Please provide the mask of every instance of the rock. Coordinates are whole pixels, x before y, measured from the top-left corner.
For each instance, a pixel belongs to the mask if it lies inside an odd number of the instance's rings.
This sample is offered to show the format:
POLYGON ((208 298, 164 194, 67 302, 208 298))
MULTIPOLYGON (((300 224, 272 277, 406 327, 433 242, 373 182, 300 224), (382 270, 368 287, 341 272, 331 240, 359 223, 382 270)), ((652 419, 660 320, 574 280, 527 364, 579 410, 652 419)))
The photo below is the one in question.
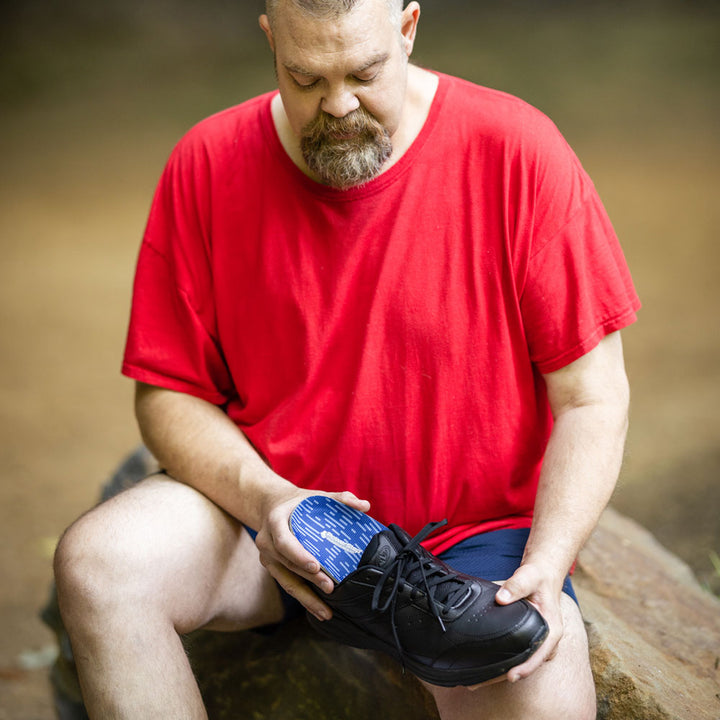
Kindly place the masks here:
POLYGON ((381 654, 342 646, 318 636, 302 618, 297 618, 267 637, 250 632, 225 634, 199 633, 189 639, 188 652, 210 717, 214 720, 236 720, 240 718, 252 718, 256 720, 335 720, 379 717, 390 720, 439 720, 432 697, 411 674, 404 674, 398 665, 381 654))
POLYGON ((608 508, 580 555, 574 582, 587 625, 598 698, 598 720, 719 720, 720 716, 720 602, 699 586, 688 566, 661 546, 652 535, 636 523, 608 508))
MULTIPOLYGON (((575 585, 588 630, 598 697, 598 720, 720 720, 720 601, 701 589, 687 566, 659 545, 652 535, 634 522, 608 508, 579 557, 575 585)), ((432 697, 420 683, 382 655, 341 646, 316 635, 301 617, 271 632, 195 633, 186 639, 186 647, 212 720, 247 718, 257 720, 331 720, 366 718, 379 714, 386 719, 438 720, 432 697)), ((67 636, 61 623, 54 593, 42 616, 57 633, 60 653, 51 675, 57 713, 60 720, 86 720, 67 636)), ((113 495, 156 469, 156 462, 142 447, 126 459, 102 490, 103 499, 113 495)))

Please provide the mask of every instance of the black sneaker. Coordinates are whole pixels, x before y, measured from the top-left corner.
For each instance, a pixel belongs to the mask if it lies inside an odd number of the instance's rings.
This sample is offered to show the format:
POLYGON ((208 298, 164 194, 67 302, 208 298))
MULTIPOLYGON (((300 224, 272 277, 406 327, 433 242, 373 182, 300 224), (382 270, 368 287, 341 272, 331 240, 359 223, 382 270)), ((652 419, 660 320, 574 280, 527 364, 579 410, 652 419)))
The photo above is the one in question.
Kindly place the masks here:
POLYGON ((331 595, 311 587, 333 610, 333 619, 321 622, 308 613, 310 624, 320 633, 346 645, 381 651, 395 658, 422 680, 440 686, 474 685, 501 676, 530 657, 545 639, 549 628, 540 614, 529 602, 522 600, 505 606, 495 603, 495 594, 499 588, 495 583, 456 572, 425 549, 419 543, 444 522, 429 524, 413 539, 401 528, 393 524, 373 537, 364 551, 356 569, 338 583, 331 595))

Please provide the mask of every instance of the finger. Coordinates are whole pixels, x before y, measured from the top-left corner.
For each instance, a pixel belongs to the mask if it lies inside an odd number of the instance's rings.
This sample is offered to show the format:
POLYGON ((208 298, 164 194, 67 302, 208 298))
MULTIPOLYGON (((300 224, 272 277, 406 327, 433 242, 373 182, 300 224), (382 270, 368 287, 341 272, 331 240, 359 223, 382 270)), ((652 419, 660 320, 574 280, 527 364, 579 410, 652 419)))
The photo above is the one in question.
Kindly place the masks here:
POLYGON ((484 682, 469 686, 465 686, 467 690, 472 691, 492 685, 507 681, 508 677, 506 673, 505 675, 500 676, 484 682))
POLYGON ((299 565, 291 561, 281 553, 273 552, 267 552, 263 550, 260 553, 260 562, 265 567, 273 574, 273 568, 280 567, 284 568, 290 575, 304 579, 316 586, 326 594, 330 594, 334 589, 334 582, 327 574, 320 569, 320 565, 313 558, 313 565, 317 568, 317 572, 310 572, 306 569, 307 565, 299 565))
POLYGON ((548 622, 549 630, 547 638, 531 657, 524 663, 510 670, 508 674, 508 681, 515 682, 531 674, 546 662, 550 661, 556 655, 560 641, 563 635, 563 626, 562 621, 558 619, 558 621, 548 622))
POLYGON ((299 576, 316 586, 326 594, 330 594, 335 589, 335 584, 332 578, 321 569, 317 572, 313 573, 308 572, 301 567, 297 567, 292 563, 281 558, 282 564, 294 574, 299 576))
POLYGON ((296 575, 280 564, 271 564, 267 566, 267 570, 283 589, 288 594, 299 602, 320 621, 324 621, 332 618, 332 611, 311 589, 311 588, 296 575))
POLYGON ((355 494, 349 491, 343 491, 345 492, 331 494, 332 497, 346 505, 353 508, 366 513, 370 510, 370 502, 366 500, 358 498, 355 494))
POLYGON ((500 604, 506 605, 529 596, 537 589, 538 580, 535 576, 535 572, 525 566, 521 566, 509 579, 502 583, 501 587, 496 596, 496 601, 500 604))
POLYGON ((511 669, 508 674, 507 678, 509 682, 513 683, 529 676, 545 663, 551 659, 550 655, 554 654, 559 638, 548 637, 543 644, 526 662, 511 669))
POLYGON ((332 581, 322 570, 319 562, 297 539, 289 528, 282 524, 270 529, 270 547, 262 547, 271 557, 275 556, 280 562, 294 572, 301 575, 321 588, 324 592, 331 592, 333 588, 332 581))

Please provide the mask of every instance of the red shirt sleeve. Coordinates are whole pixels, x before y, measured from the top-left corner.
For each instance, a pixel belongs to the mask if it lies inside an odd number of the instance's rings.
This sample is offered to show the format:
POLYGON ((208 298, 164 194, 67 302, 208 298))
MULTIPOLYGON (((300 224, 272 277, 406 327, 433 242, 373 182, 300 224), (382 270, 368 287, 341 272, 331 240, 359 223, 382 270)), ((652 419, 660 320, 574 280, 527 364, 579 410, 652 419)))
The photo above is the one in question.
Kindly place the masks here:
POLYGON ((218 405, 224 404, 232 393, 232 385, 217 335, 217 325, 212 290, 212 272, 209 248, 208 226, 209 206, 202 200, 208 197, 209 173, 202 143, 194 140, 195 135, 191 132, 173 152, 157 188, 137 263, 130 322, 122 370, 125 375, 141 382, 194 395, 218 405))
POLYGON ((640 304, 618 241, 597 195, 593 192, 584 202, 582 207, 557 234, 532 255, 521 303, 532 361, 545 374, 560 369, 593 349, 603 337, 634 322, 640 304))
POLYGON ((522 176, 518 177, 516 194, 523 199, 515 206, 526 209, 516 218, 522 256, 519 289, 520 306, 531 360, 542 373, 552 372, 569 364, 594 348, 604 336, 634 322, 640 305, 619 241, 593 184, 570 147, 553 124, 547 119, 538 126, 538 135, 522 176))

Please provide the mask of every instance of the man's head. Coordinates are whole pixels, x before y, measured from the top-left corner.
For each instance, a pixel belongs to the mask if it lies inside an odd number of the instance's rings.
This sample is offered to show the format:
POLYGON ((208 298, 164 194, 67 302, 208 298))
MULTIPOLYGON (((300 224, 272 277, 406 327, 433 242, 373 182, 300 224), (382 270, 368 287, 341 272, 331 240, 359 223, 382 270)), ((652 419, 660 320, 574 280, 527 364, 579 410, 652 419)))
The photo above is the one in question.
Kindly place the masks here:
POLYGON ((266 0, 267 13, 259 20, 274 53, 279 86, 285 112, 308 167, 325 183, 342 188, 360 184, 376 176, 392 153, 392 138, 401 125, 406 107, 407 66, 415 35, 419 13, 418 3, 412 2, 403 10, 402 0, 266 0))
MULTIPOLYGON (((361 4, 362 0, 289 0, 295 6, 310 15, 319 19, 334 19, 354 9, 357 5, 361 4)), ((391 17, 395 23, 399 23, 404 1, 400 0, 385 0, 391 17)), ((284 0, 265 0, 266 12, 272 27, 277 16, 278 6, 283 4, 284 0)))

